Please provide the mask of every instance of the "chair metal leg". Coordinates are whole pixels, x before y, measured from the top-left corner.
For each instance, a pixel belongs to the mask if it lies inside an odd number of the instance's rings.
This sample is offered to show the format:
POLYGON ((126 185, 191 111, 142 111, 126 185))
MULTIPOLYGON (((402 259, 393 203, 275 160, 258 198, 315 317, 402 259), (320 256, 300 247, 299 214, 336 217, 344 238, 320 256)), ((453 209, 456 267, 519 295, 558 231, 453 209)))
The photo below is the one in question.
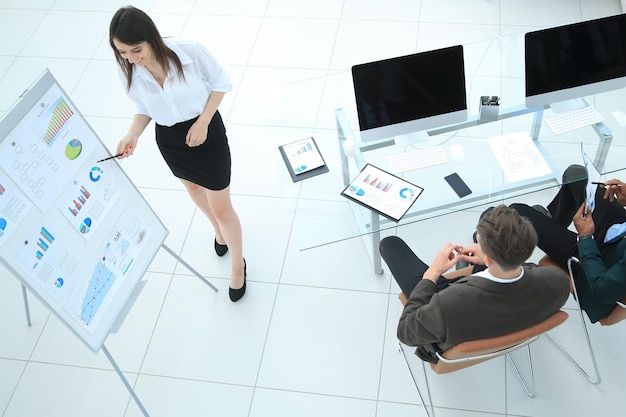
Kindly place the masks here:
POLYGON ((400 342, 399 345, 399 350, 403 357, 409 371, 411 377, 413 381, 423 407, 427 416, 430 417, 435 417, 435 413, 430 390, 427 373, 426 367, 424 362, 420 360, 422 367, 426 383, 426 389, 429 402, 430 406, 430 412, 427 406, 416 379, 405 352, 404 348, 400 342))
MULTIPOLYGON (((573 294, 576 300, 581 324, 586 341, 587 347, 590 355, 594 370, 595 376, 592 376, 581 367, 577 362, 553 337, 547 333, 545 334, 548 338, 565 356, 578 370, 589 382, 596 385, 601 383, 601 379, 598 366, 592 346, 582 309, 579 304, 579 300, 575 285, 573 285, 573 294)), ((567 262, 568 271, 573 280, 572 262, 579 262, 578 258, 572 257, 567 262)))
POLYGON ((526 346, 527 356, 528 365, 530 373, 530 385, 525 381, 516 363, 510 354, 507 353, 506 355, 513 367, 527 395, 532 398, 536 398, 536 391, 534 373, 530 348, 530 345, 526 346))
POLYGON ((595 356, 592 347, 586 325, 583 318, 581 313, 581 323, 586 340, 588 350, 590 355, 594 370, 595 376, 592 376, 582 368, 574 358, 551 336, 547 332, 546 335, 548 338, 589 382, 595 385, 601 384, 601 378, 595 356))

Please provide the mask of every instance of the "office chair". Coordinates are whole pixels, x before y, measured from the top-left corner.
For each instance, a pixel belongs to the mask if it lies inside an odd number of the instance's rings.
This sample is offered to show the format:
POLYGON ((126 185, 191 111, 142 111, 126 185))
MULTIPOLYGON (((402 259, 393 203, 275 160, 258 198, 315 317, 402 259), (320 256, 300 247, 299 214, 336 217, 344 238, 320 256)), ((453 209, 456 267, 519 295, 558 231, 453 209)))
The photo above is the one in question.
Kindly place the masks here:
MULTIPOLYGON (((593 384, 600 384, 601 378, 593 349, 591 343, 583 311, 578 301, 579 300, 573 278, 572 264, 581 262, 575 257, 570 257, 567 262, 567 273, 570 280, 570 288, 577 307, 583 331, 594 370, 595 376, 592 376, 580 366, 576 360, 551 336, 547 335, 554 344, 583 375, 593 384)), ((626 320, 626 298, 618 301, 616 307, 605 317, 598 321, 602 326, 612 325, 626 320)), ((537 264, 547 266, 556 266, 562 269, 563 268, 546 255, 537 264)))
MULTIPOLYGON (((537 340, 541 335, 563 323, 568 318, 568 314, 561 310, 546 320, 529 328, 497 337, 464 342, 454 346, 441 353, 436 353, 439 361, 435 363, 430 363, 431 369, 438 374, 448 373, 475 365, 488 360, 504 355, 508 358, 529 397, 534 398, 536 393, 530 348, 530 344, 537 340), (521 348, 526 348, 530 379, 528 384, 524 379, 516 363, 510 353, 521 348)), ((425 411, 429 417, 434 417, 434 410, 424 361, 421 361, 426 383, 426 389, 431 410, 429 411, 412 369, 409 363, 405 345, 399 342, 399 349, 405 361, 425 411)), ((404 306, 407 300, 403 292, 398 297, 404 306)), ((413 354, 409 350, 408 354, 413 354)))

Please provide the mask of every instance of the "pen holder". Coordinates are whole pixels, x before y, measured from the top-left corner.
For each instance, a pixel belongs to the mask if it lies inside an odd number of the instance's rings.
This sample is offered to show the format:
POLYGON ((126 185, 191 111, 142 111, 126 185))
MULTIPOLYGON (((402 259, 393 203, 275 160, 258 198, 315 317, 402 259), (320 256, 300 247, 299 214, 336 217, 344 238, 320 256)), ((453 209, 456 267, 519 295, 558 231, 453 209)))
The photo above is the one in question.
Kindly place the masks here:
POLYGON ((480 96, 479 113, 479 122, 483 123, 486 122, 496 121, 498 118, 500 103, 500 98, 497 96, 480 96))

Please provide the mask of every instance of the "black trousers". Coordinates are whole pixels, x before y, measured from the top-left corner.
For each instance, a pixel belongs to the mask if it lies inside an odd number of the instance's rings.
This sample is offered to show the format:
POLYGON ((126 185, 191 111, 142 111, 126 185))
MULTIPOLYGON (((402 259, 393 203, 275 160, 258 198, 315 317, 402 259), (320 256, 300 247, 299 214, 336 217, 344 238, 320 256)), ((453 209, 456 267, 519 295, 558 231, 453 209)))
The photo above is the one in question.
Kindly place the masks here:
MULTIPOLYGON (((415 254, 402 239, 396 236, 390 236, 383 239, 380 243, 379 248, 381 256, 388 266, 393 277, 400 287, 407 298, 422 278, 429 266, 420 259, 415 254)), ((440 276, 437 282, 437 290, 439 291, 445 288, 462 277, 450 280, 440 276)), ((476 265, 473 272, 486 269, 485 267, 476 265)))
MULTIPOLYGON (((511 208, 515 209, 519 214, 529 219, 535 227, 539 238, 538 247, 557 263, 565 267, 569 257, 578 256, 577 243, 577 233, 568 229, 576 213, 585 200, 586 179, 582 181, 578 181, 563 185, 557 194, 547 207, 552 216, 552 220, 526 204, 512 204, 511 208)), ((602 243, 609 227, 613 225, 626 222, 626 210, 616 201, 611 202, 603 198, 604 188, 598 187, 595 197, 595 208, 592 214, 595 226, 594 237, 598 244, 602 243)))

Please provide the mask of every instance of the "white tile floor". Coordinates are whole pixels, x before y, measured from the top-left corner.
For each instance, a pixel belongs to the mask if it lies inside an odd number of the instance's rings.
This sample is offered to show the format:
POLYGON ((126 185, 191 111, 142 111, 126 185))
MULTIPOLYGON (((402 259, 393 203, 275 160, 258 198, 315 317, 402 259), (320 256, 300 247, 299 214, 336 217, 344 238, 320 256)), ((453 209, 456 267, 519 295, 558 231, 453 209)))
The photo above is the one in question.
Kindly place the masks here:
MULTIPOLYGON (((162 163, 149 132, 144 135, 136 155, 122 166, 170 230, 166 243, 221 289, 216 295, 165 252, 160 252, 145 277, 147 284, 119 332, 110 336, 106 343, 151 416, 325 416, 386 417, 423 416, 415 390, 396 347, 395 328, 401 309, 390 274, 374 275, 362 239, 351 239, 307 250, 301 250, 355 232, 348 203, 337 196, 340 176, 334 141, 332 107, 338 81, 354 63, 619 13, 619 0, 212 0, 138 0, 134 4, 151 14, 164 35, 181 35, 203 41, 230 70, 235 88, 222 105, 234 157, 233 199, 243 224, 249 283, 247 295, 236 305, 227 300, 228 260, 213 256, 211 227, 162 163), (293 185, 283 167, 276 146, 311 134, 317 138, 331 168, 331 173, 293 185), (277 86, 296 81, 306 93, 291 96, 277 86), (288 104, 272 106, 278 96, 288 104)), ((129 122, 133 108, 122 92, 107 41, 108 22, 123 0, 88 2, 76 0, 0 0, 0 114, 4 113, 24 89, 48 66, 100 137, 112 150, 129 122)), ((68 416, 135 417, 142 414, 103 354, 93 355, 43 306, 31 298, 32 328, 25 325, 19 282, 2 269, 0 289, 0 417, 68 416)), ((620 415, 624 410, 626 325, 609 327, 591 326, 590 331, 603 379, 601 386, 590 385, 543 339, 534 346, 538 398, 528 399, 502 358, 451 375, 431 377, 434 401, 440 416, 583 416, 620 415)), ((446 240, 467 241, 477 214, 472 211, 403 228, 398 231, 426 259, 446 240)), ((554 333, 584 361, 582 340, 575 320, 570 320, 554 333)))

